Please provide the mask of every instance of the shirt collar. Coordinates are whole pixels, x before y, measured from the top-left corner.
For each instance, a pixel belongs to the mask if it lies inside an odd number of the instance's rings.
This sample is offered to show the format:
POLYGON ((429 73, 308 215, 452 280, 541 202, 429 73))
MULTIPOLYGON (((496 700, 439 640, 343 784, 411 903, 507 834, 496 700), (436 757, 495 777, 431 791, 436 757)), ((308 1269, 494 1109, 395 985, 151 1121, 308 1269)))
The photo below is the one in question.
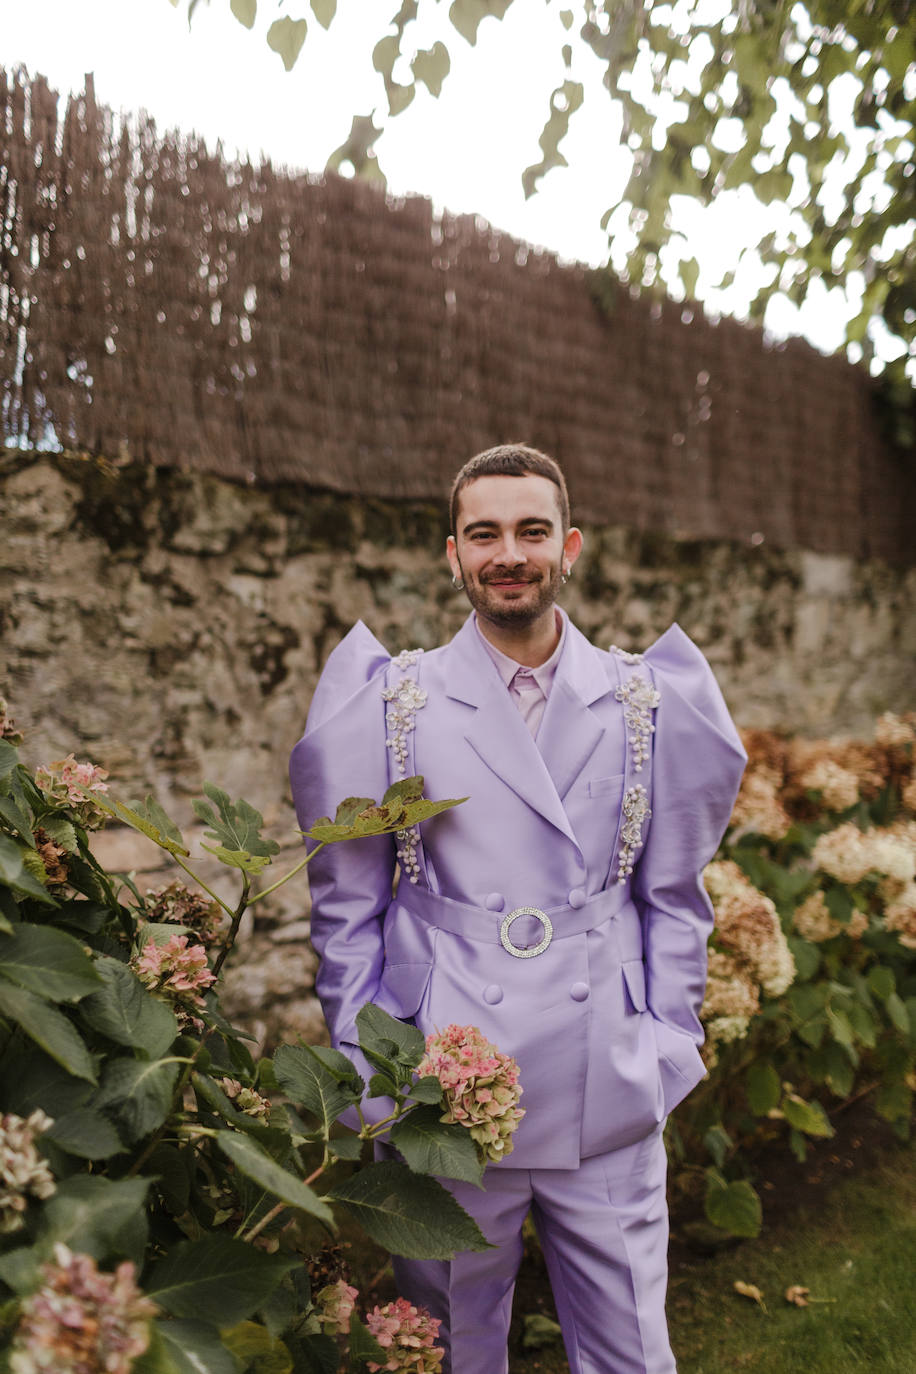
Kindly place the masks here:
MULTIPOLYGON (((560 638, 556 647, 550 658, 536 668, 528 669, 540 688, 545 698, 549 696, 564 646, 567 632, 568 618, 559 607, 554 607, 560 632, 560 638)), ((497 669, 506 687, 509 687, 521 664, 494 646, 483 634, 479 626, 476 611, 473 615, 475 628, 483 645, 497 669)))

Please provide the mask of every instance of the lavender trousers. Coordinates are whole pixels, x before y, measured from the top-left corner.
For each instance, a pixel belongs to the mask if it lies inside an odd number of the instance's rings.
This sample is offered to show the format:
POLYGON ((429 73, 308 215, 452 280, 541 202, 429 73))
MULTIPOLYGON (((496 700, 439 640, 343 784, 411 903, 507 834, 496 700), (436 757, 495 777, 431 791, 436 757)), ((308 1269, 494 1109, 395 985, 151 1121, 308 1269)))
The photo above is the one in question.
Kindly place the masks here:
POLYGON ((466 1184, 444 1181, 496 1248, 480 1253, 463 1252, 450 1262, 394 1260, 398 1291, 442 1320, 440 1339, 446 1350, 442 1374, 507 1374, 507 1341, 515 1282, 522 1255, 522 1225, 530 1208, 536 1225, 549 1274, 571 1374, 675 1374, 675 1363, 668 1338, 665 1311, 668 1227, 665 1193, 666 1158, 660 1127, 647 1138, 612 1152, 583 1159, 579 1167, 571 1170, 492 1168, 485 1175, 483 1192, 466 1184))

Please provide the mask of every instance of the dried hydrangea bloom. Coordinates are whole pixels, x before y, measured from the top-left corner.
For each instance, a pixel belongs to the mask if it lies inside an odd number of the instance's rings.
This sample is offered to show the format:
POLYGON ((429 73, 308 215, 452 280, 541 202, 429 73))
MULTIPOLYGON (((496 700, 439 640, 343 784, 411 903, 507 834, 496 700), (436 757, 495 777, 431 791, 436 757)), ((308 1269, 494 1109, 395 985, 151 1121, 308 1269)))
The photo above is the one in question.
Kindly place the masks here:
POLYGON ((35 780, 39 788, 53 800, 67 807, 85 829, 98 828, 107 819, 107 815, 81 788, 100 797, 109 791, 104 779, 108 777, 107 770, 87 762, 79 763, 72 753, 65 758, 37 768, 35 772, 35 780))
POLYGON ((511 1153, 513 1146, 511 1137, 525 1113, 517 1104, 522 1091, 517 1062, 488 1042, 477 1028, 452 1024, 443 1031, 426 1036, 426 1055, 417 1069, 420 1076, 435 1075, 443 1088, 447 1107, 441 1121, 461 1124, 467 1128, 485 1159, 496 1161, 511 1153))
POLYGON ((43 828, 40 827, 33 833, 37 851, 43 865, 48 886, 58 886, 67 882, 68 872, 66 850, 51 839, 43 828))
POLYGON ((325 1328, 329 1335, 346 1335, 349 1331, 350 1318, 355 1306, 358 1290, 345 1282, 341 1277, 324 1288, 315 1297, 316 1308, 315 1317, 325 1328))
POLYGON ((149 922, 178 924, 190 928, 201 943, 208 947, 221 937, 227 918, 217 902, 190 888, 180 882, 176 881, 163 888, 156 890, 148 890, 146 894, 147 902, 145 917, 149 922))
POLYGON ((791 826, 791 820, 778 795, 778 785, 771 775, 763 771, 755 773, 746 772, 735 804, 729 826, 734 828, 732 838, 736 839, 743 834, 757 834, 776 841, 785 836, 791 826))
POLYGON ((717 944, 733 954, 737 960, 756 980, 769 997, 779 997, 791 985, 795 976, 795 964, 780 925, 779 918, 772 900, 756 889, 734 861, 724 860, 710 863, 704 872, 704 882, 714 905, 716 922, 714 937, 717 944))
POLYGON ((899 884, 910 883, 916 876, 916 853, 905 835, 892 830, 875 828, 866 832, 864 836, 865 847, 872 871, 899 884))
POLYGON ((875 731, 875 742, 889 750, 905 750, 912 747, 916 740, 916 720, 913 713, 908 713, 901 717, 891 712, 885 712, 878 718, 875 731))
POLYGON ((373 1374, 379 1371, 409 1371, 413 1374, 441 1374, 444 1351, 435 1342, 440 1326, 439 1319, 432 1318, 424 1308, 418 1308, 401 1297, 381 1308, 377 1306, 367 1315, 366 1324, 372 1335, 389 1356, 384 1365, 367 1360, 367 1369, 373 1374))
POLYGON ((711 950, 709 954, 708 976, 703 1005, 700 1014, 710 1042, 726 1042, 743 1037, 747 1032, 751 1018, 758 1012, 760 1004, 758 988, 746 970, 740 966, 733 956, 725 951, 711 950))
POLYGON ((174 934, 164 945, 157 945, 153 939, 147 940, 141 952, 130 959, 131 966, 148 989, 156 995, 170 1002, 182 1028, 192 1026, 199 1029, 202 1024, 190 1009, 204 1007, 203 993, 215 982, 215 976, 208 967, 206 950, 202 945, 189 943, 187 935, 174 934))
POLYGON ((55 1192, 56 1183, 47 1163, 36 1148, 35 1140, 52 1126, 53 1120, 37 1108, 26 1118, 10 1113, 0 1116, 0 1234, 9 1234, 20 1229, 24 1223, 24 1215, 30 1198, 46 1199, 55 1192))
POLYGON ((94 1259, 84 1254, 73 1254, 59 1242, 54 1246, 54 1262, 42 1266, 42 1288, 22 1302, 21 1314, 9 1356, 9 1374, 129 1374, 135 1359, 145 1352, 150 1341, 149 1321, 158 1309, 135 1285, 135 1264, 125 1260, 112 1275, 98 1271, 94 1259))
POLYGON ((912 882, 904 886, 885 909, 883 919, 885 928, 897 933, 900 943, 909 949, 916 949, 916 883, 912 882))
POLYGON ((245 1087, 237 1080, 224 1077, 219 1080, 219 1085, 237 1110, 252 1117, 265 1120, 269 1119, 271 1105, 270 1101, 251 1088, 245 1087))
POLYGON ((842 812, 857 804, 860 795, 858 781, 855 773, 843 767, 832 758, 820 758, 799 774, 798 781, 805 790, 819 793, 823 804, 829 811, 842 812))
POLYGON ((18 747, 23 741, 23 735, 16 727, 15 721, 9 713, 8 704, 5 698, 0 695, 0 739, 5 739, 11 744, 18 747))
POLYGON ((863 879, 871 870, 871 857, 862 831, 852 821, 846 823, 820 836, 812 849, 811 860, 814 867, 848 885, 853 885, 863 879))
POLYGON ((847 923, 843 923, 835 919, 831 914, 823 891, 818 889, 796 908, 793 917, 794 926, 802 937, 813 943, 820 943, 844 934, 853 939, 858 939, 868 929, 868 918, 862 911, 854 908, 847 923))
POLYGON ((901 799, 904 807, 911 812, 916 812, 916 772, 904 785, 901 791, 901 799))

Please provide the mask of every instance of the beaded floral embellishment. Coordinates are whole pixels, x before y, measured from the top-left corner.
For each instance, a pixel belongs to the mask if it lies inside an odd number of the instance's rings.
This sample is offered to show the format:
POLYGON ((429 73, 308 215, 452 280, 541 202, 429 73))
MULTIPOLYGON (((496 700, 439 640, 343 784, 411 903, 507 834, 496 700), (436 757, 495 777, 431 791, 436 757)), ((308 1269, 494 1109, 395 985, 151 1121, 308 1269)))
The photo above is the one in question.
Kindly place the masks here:
POLYGON ((609 652, 613 653, 623 661, 629 664, 634 665, 643 661, 642 653, 626 651, 615 644, 609 645, 609 652))
MULTIPOLYGON (((415 714, 426 704, 427 694, 412 678, 404 677, 393 687, 383 689, 382 696, 386 704, 386 724, 387 730, 386 747, 392 750, 399 775, 406 776, 408 753, 408 736, 415 728, 415 714)), ((413 826, 396 832, 397 856, 403 871, 411 883, 417 884, 420 872, 417 851, 420 837, 418 826, 413 826)), ((417 664, 423 649, 403 650, 391 660, 394 667, 405 670, 417 664)))
POLYGON ((621 845, 618 861, 617 882, 623 881, 633 870, 636 851, 643 845, 642 833, 644 824, 651 816, 646 789, 639 783, 627 790, 623 799, 622 808, 625 819, 621 834, 621 845))
POLYGON ((650 753, 650 738, 655 729, 650 714, 660 703, 660 693, 639 675, 635 675, 616 688, 615 695, 617 700, 624 704, 624 715, 628 733, 628 743, 632 750, 634 771, 641 771, 643 763, 650 753))

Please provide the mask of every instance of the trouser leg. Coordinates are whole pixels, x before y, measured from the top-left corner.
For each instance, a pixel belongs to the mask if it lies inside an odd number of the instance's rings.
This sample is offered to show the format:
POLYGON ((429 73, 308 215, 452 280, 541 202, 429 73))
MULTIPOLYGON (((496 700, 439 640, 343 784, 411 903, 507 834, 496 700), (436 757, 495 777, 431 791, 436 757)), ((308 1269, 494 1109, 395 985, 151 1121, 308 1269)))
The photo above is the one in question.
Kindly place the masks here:
POLYGON ((665 1188, 666 1158, 660 1129, 643 1141, 608 1154, 585 1159, 576 1170, 534 1170, 534 1212, 566 1346, 571 1374, 674 1374, 675 1364, 668 1339, 665 1311, 668 1228, 665 1188))
POLYGON ((446 1352, 442 1374, 506 1374, 508 1367, 507 1346, 515 1281, 522 1255, 522 1225, 531 1203, 531 1174, 527 1171, 501 1168, 484 1174, 485 1191, 452 1180, 446 1183, 460 1205, 474 1217, 486 1237, 496 1248, 481 1252, 462 1252, 449 1262, 413 1261, 395 1257, 394 1270, 398 1291, 415 1304, 425 1306, 442 1321, 438 1340, 446 1352))

